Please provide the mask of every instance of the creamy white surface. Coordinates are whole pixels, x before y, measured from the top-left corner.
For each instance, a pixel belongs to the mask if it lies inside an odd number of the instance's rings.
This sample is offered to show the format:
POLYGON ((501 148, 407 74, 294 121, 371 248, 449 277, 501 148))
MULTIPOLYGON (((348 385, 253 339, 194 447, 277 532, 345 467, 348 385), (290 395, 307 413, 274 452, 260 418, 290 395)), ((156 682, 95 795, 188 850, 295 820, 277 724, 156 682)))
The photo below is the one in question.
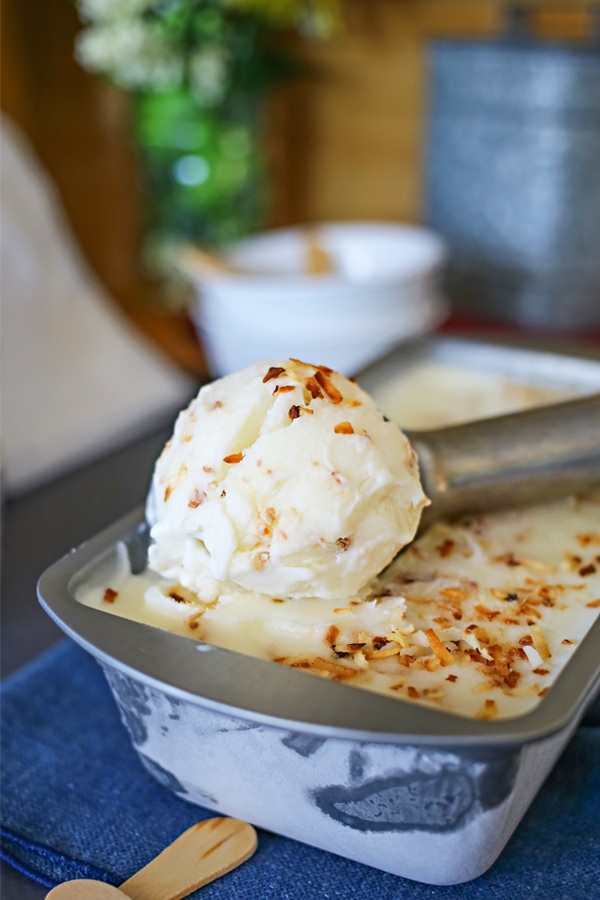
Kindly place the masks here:
POLYGON ((477 371, 454 364, 433 360, 427 360, 418 363, 399 376, 381 384, 373 393, 375 401, 383 413, 406 429, 427 429, 511 413, 518 410, 568 399, 580 393, 575 386, 561 387, 520 382, 492 371, 477 371))
POLYGON ((173 578, 208 602, 234 590, 258 591, 277 597, 347 597, 356 595, 368 580, 384 568, 415 533, 425 500, 419 479, 416 458, 405 437, 394 424, 386 422, 370 397, 351 381, 332 371, 287 360, 261 363, 211 383, 179 416, 173 437, 157 462, 154 475, 150 566, 165 577, 173 578))
POLYGON ((278 602, 264 594, 228 591, 212 604, 202 604, 191 592, 151 575, 131 576, 125 558, 106 584, 85 591, 79 599, 92 606, 250 655, 273 660, 365 688, 435 705, 459 714, 489 718, 518 715, 535 705, 559 672, 600 612, 600 496, 576 502, 571 499, 518 512, 496 513, 453 524, 438 523, 399 557, 383 576, 373 581, 361 600, 292 599, 278 602), (449 663, 441 662, 429 641, 432 630, 451 656, 449 663), (107 584, 118 593, 112 603, 104 599, 107 584))

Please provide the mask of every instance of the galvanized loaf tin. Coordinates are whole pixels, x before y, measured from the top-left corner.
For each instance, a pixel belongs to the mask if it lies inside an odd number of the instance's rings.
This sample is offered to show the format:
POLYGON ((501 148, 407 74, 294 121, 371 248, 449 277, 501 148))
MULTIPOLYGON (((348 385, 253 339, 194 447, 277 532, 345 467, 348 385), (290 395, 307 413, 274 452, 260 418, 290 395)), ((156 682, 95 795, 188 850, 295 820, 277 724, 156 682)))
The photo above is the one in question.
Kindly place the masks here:
MULTIPOLYGON (((468 719, 334 682, 312 679, 304 673, 201 643, 84 606, 74 598, 80 584, 103 579, 121 541, 127 546, 134 572, 144 568, 148 535, 140 509, 48 569, 39 583, 40 602, 62 629, 95 657, 102 666, 142 765, 159 781, 183 799, 407 878, 433 884, 457 884, 481 875, 499 855, 575 728, 600 684, 600 619, 596 622, 552 688, 533 711, 517 718, 498 721, 468 719)), ((571 384, 583 392, 600 392, 600 361, 591 354, 563 355, 455 339, 423 340, 397 351, 366 370, 358 381, 369 390, 416 361, 433 358, 559 386, 571 384)))

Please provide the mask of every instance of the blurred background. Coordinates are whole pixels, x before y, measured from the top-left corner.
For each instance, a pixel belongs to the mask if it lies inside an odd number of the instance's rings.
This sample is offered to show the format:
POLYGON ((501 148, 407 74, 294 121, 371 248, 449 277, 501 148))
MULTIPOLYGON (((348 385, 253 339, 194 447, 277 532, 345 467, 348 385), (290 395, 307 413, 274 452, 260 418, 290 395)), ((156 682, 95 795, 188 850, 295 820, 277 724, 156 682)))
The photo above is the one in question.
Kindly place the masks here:
MULTIPOLYGON (((233 237, 259 228, 345 220, 421 222, 426 218, 426 152, 431 44, 438 38, 464 38, 474 42, 499 36, 506 27, 507 4, 498 0, 352 0, 321 4, 321 22, 302 25, 301 16, 281 16, 281 9, 302 5, 275 1, 237 4, 239 9, 266 15, 269 46, 297 68, 281 74, 267 71, 264 88, 249 87, 260 122, 258 153, 266 171, 258 200, 262 215, 228 223, 222 232, 233 237)), ((203 374, 205 362, 187 318, 164 294, 166 289, 144 263, 144 233, 148 222, 140 157, 144 147, 133 120, 139 86, 117 88, 112 77, 87 71, 74 57, 77 36, 89 23, 71 0, 4 0, 2 7, 2 108, 26 135, 57 188, 73 230, 87 259, 114 302, 180 366, 195 374, 203 374)), ((534 0, 527 4, 533 33, 540 39, 582 46, 593 40, 595 4, 565 0, 559 3, 534 0)), ((215 113, 215 105, 200 106, 198 115, 215 113)), ((88 4, 88 12, 102 9, 102 2, 88 4)))

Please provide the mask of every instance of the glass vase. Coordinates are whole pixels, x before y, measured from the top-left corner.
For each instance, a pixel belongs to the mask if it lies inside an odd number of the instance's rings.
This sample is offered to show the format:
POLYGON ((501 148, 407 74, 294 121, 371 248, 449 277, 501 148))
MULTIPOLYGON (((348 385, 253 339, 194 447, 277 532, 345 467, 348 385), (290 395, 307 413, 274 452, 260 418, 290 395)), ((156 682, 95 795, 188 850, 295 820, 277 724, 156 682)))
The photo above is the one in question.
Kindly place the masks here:
POLYGON ((265 207, 265 175, 261 149, 260 98, 256 96, 238 97, 225 106, 201 107, 190 91, 183 87, 169 91, 140 93, 134 100, 134 133, 140 160, 144 203, 144 261, 152 273, 163 274, 172 266, 174 250, 178 245, 189 242, 219 246, 258 230, 263 223, 265 207))

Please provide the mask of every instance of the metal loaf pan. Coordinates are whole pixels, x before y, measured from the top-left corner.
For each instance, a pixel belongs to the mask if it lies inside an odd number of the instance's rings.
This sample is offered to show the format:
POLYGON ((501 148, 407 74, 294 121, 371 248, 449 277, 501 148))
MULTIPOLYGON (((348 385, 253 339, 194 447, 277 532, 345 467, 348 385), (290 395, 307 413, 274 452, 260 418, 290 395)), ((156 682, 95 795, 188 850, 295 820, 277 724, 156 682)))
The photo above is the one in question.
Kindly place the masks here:
MULTIPOLYGON (((144 568, 148 535, 140 508, 55 564, 39 580, 40 603, 63 630, 97 659, 104 671, 133 744, 145 769, 180 798, 398 875, 435 885, 466 882, 482 874, 497 858, 573 732, 600 685, 600 619, 596 622, 548 693, 534 710, 513 720, 485 721, 465 718, 334 682, 312 678, 305 673, 205 644, 83 606, 74 597, 79 584, 110 566, 118 544, 126 544, 134 571, 144 568)), ((433 338, 398 349, 357 377, 369 391, 405 367, 430 358, 496 371, 534 383, 572 385, 581 392, 600 391, 600 362, 592 353, 558 354, 477 341, 433 338)))

